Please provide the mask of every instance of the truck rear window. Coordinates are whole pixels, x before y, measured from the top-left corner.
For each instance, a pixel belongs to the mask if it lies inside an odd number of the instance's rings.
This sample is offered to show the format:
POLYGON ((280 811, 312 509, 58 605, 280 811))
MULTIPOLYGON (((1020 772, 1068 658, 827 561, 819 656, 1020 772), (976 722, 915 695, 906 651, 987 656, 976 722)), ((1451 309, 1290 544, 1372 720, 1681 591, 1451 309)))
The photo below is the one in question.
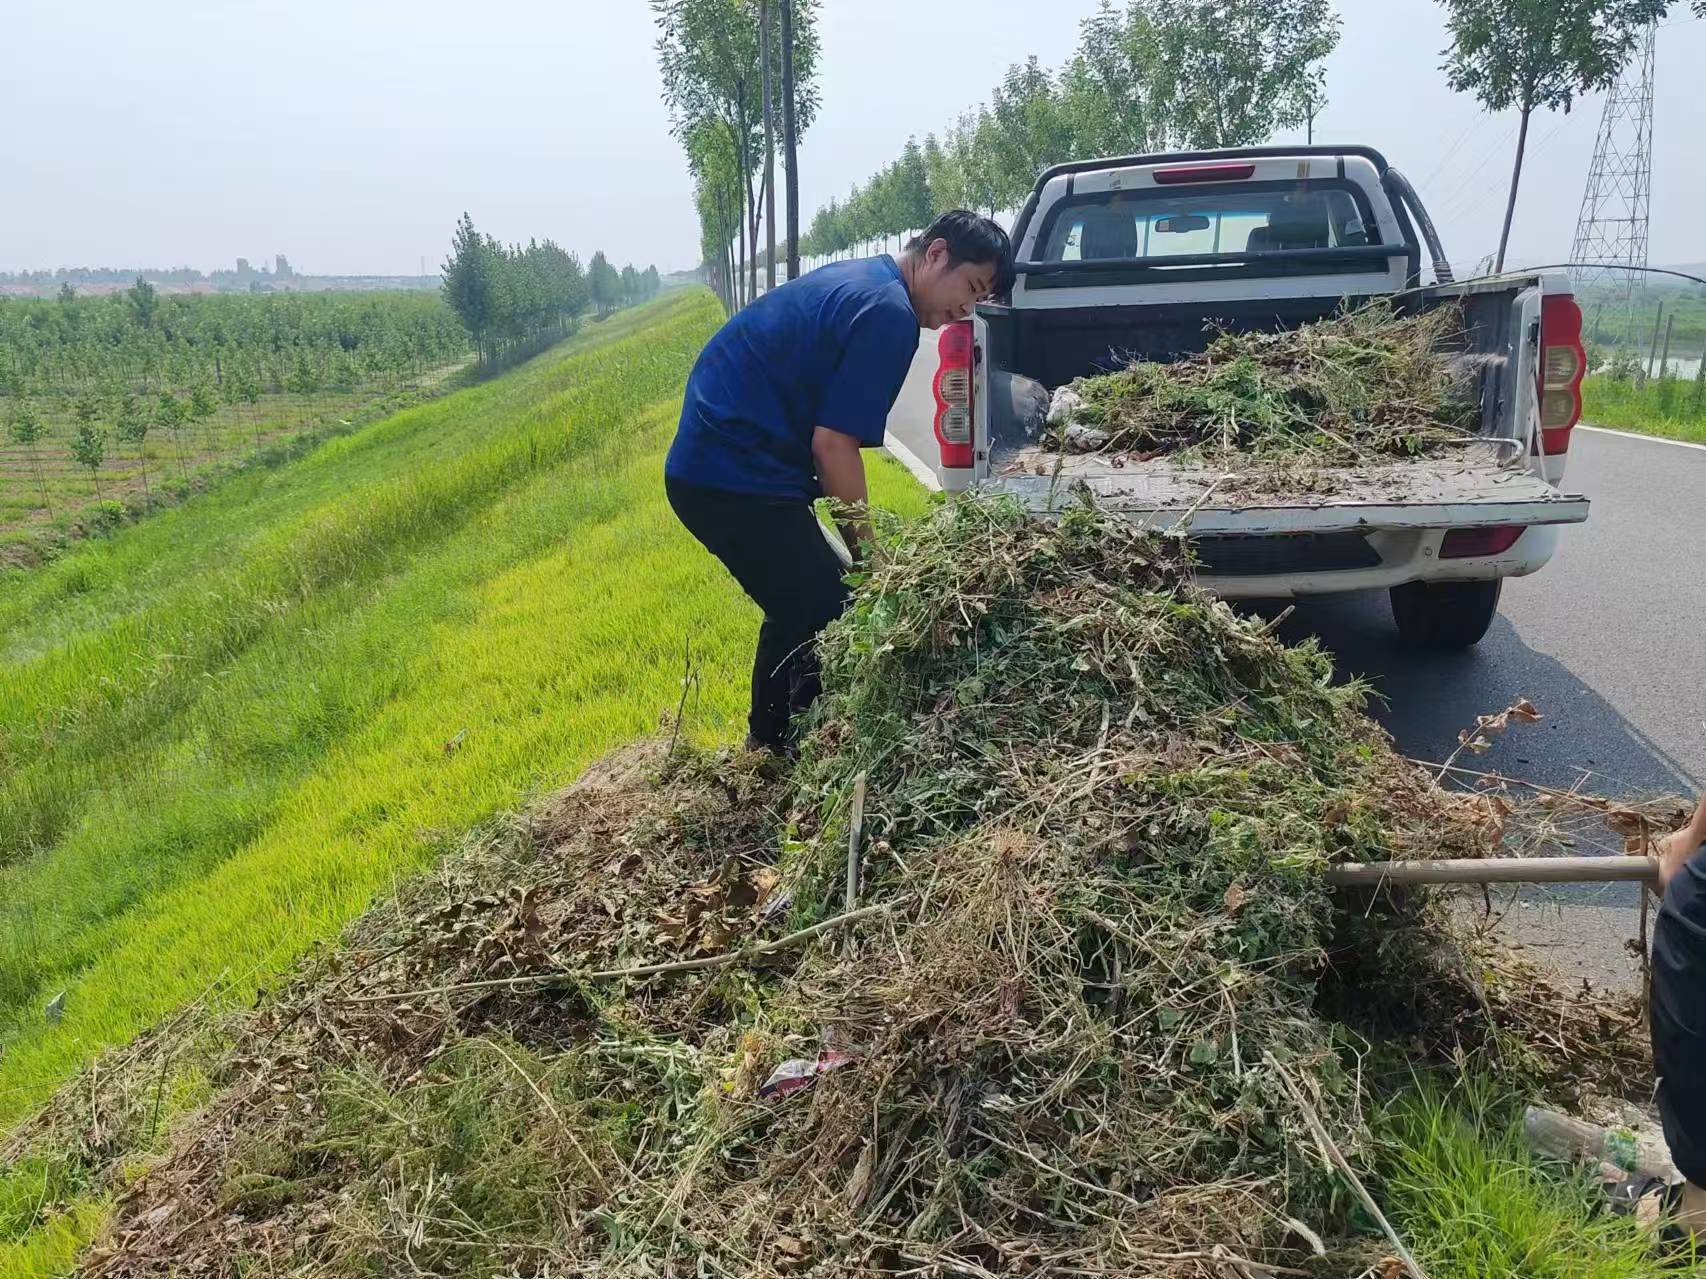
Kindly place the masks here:
POLYGON ((1051 209, 1040 261, 1128 260, 1372 245, 1381 242, 1364 194, 1352 184, 1331 184, 1314 179, 1308 182, 1239 183, 1184 191, 1153 189, 1104 192, 1075 196, 1051 209))

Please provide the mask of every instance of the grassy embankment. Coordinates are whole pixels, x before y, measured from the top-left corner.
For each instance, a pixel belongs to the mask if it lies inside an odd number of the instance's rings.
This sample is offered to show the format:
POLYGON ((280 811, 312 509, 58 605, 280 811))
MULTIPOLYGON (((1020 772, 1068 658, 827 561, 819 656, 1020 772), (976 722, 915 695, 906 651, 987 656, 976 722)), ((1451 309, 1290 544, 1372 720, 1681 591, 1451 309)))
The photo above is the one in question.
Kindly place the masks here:
POLYGON ((1639 387, 1632 381, 1597 375, 1583 379, 1583 421, 1592 425, 1706 444, 1706 397, 1694 382, 1676 379, 1655 379, 1639 387))
MULTIPOLYGON (((1593 288, 1583 293, 1584 334, 1590 346, 1590 367, 1621 363, 1626 373, 1646 370, 1650 364, 1661 374, 1656 357, 1669 353, 1671 373, 1677 373, 1678 361, 1700 356, 1706 344, 1706 293, 1670 287, 1649 289, 1630 314, 1615 291, 1593 288)), ((1706 388, 1697 388, 1693 376, 1657 377, 1638 387, 1633 376, 1614 378, 1601 373, 1583 380, 1583 420, 1592 425, 1694 442, 1706 442, 1706 388)), ((1691 366, 1681 365, 1685 375, 1691 366)))
MULTIPOLYGON (((506 376, 370 425, 279 471, 242 474, 186 504, 5 582, 0 614, 0 1132, 32 1112, 78 1067, 191 1001, 239 1005, 313 942, 333 935, 395 879, 428 864, 473 827, 572 777, 588 760, 654 727, 679 699, 688 639, 701 693, 687 709, 692 732, 726 738, 741 713, 756 612, 675 522, 661 495, 659 472, 688 367, 721 316, 709 293, 692 292, 624 313, 506 376), (63 1016, 44 1017, 47 1001, 64 991, 63 1016)), ((17 1241, 12 1273, 83 1232, 2 1209, 35 1179, 25 1170, 17 1186, 0 1185, 0 1238, 17 1241)), ((900 511, 920 510, 924 495, 897 465, 874 467, 875 500, 900 511)))

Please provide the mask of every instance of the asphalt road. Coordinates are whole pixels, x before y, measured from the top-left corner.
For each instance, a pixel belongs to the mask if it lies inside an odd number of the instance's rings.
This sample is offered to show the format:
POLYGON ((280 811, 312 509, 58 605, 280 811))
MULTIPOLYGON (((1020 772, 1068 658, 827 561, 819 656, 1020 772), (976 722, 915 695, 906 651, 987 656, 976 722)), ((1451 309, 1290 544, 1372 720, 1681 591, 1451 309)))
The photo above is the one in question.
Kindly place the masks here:
MULTIPOLYGON (((1485 640, 1465 654, 1435 655, 1408 650, 1397 642, 1384 591, 1302 599, 1280 632, 1292 641, 1314 634, 1335 654, 1342 674, 1364 676, 1382 697, 1371 709, 1407 755, 1443 761, 1476 717, 1527 696, 1545 715, 1541 723, 1517 726, 1468 766, 1492 769, 1544 784, 1618 796, 1699 791, 1706 783, 1706 449, 1592 431, 1575 432, 1565 486, 1585 492, 1594 503, 1588 523, 1565 530, 1553 562, 1534 576, 1506 581, 1499 615, 1485 640)), ((1524 941, 1551 949, 1561 964, 1602 980, 1627 983, 1636 969, 1621 943, 1633 935, 1638 892, 1630 884, 1524 891, 1511 920, 1524 941)), ((930 382, 934 369, 934 333, 928 333, 889 423, 890 436, 928 465, 935 459, 930 382)))

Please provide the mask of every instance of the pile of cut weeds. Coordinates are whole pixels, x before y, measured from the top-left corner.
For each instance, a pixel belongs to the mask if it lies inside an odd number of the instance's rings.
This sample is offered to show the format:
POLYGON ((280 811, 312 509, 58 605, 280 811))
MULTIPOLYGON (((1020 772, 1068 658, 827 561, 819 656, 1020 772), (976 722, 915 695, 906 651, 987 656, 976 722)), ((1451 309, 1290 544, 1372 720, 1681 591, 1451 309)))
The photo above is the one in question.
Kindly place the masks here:
POLYGON ((1460 309, 1445 306, 1415 315, 1399 315, 1389 303, 1377 302, 1280 333, 1221 333, 1203 352, 1169 363, 1139 361, 1113 373, 1077 379, 1051 415, 1055 447, 1074 452, 1107 451, 1150 457, 1175 454, 1207 462, 1264 460, 1339 466, 1447 452, 1473 439, 1479 413, 1475 388, 1455 350, 1462 346, 1460 309))
POLYGON ((1366 1154, 1365 1032, 1402 990, 1427 1021, 1402 1028, 1406 1050, 1441 1056, 1498 1043, 1505 1005, 1413 900, 1358 902, 1348 929, 1320 874, 1335 859, 1476 855, 1498 844, 1507 814, 1491 797, 1448 793, 1399 757, 1314 646, 1289 647, 1194 587, 1174 545, 1084 508, 1039 525, 1007 501, 951 502, 898 536, 825 641, 826 695, 798 766, 781 782, 755 757, 648 746, 612 758, 555 801, 383 909, 252 1016, 222 1072, 218 1099, 125 1197, 86 1274, 964 1275, 1350 1273, 1378 1258, 1308 1125, 1316 1118, 1354 1162, 1366 1154))

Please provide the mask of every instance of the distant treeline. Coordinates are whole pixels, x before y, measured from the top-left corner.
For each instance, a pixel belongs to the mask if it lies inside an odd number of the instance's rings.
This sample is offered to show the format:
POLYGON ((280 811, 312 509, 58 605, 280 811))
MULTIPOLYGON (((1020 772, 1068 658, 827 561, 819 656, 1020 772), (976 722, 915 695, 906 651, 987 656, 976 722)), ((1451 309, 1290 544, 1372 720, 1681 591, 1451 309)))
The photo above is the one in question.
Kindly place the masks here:
POLYGON ((0 406, 9 398, 72 400, 89 394, 119 403, 129 395, 188 394, 203 383, 215 391, 252 384, 261 395, 293 388, 305 393, 324 387, 353 387, 376 379, 416 374, 467 353, 454 319, 436 298, 417 294, 375 294, 353 297, 320 294, 265 297, 163 297, 147 280, 138 280, 124 293, 56 302, 24 299, 0 302, 0 406))
POLYGON ((656 295, 662 285, 655 265, 638 272, 631 264, 617 271, 599 250, 584 270, 577 256, 549 240, 508 247, 476 230, 466 212, 456 226, 451 257, 443 267, 443 296, 464 326, 482 364, 495 364, 528 352, 570 332, 589 307, 600 317, 656 295))
POLYGON ((245 259, 238 258, 236 268, 204 272, 187 266, 167 269, 80 267, 0 272, 0 294, 18 294, 50 297, 57 294, 64 301, 84 291, 95 293, 118 293, 140 279, 162 292, 230 292, 407 291, 437 289, 439 282, 437 275, 311 275, 294 271, 283 254, 274 258, 278 268, 254 267, 245 259))

